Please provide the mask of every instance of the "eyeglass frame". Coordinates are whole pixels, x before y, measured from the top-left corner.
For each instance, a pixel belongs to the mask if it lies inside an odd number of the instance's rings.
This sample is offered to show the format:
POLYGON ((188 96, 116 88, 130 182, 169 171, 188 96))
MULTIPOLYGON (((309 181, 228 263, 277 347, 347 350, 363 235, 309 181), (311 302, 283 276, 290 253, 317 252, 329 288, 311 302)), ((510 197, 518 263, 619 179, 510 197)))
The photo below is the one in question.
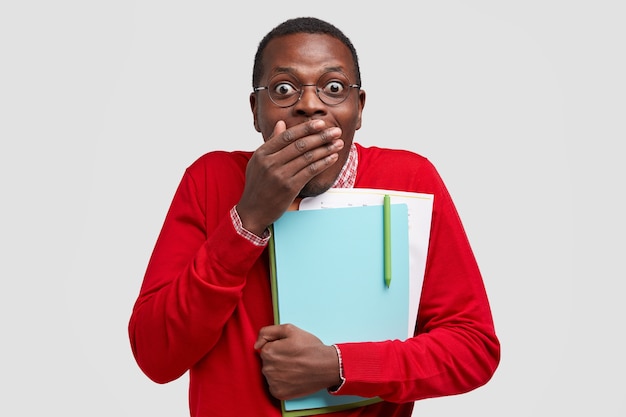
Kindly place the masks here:
MULTIPOLYGON (((268 91, 268 97, 272 103, 281 108, 288 108, 297 104, 301 99, 304 92, 304 87, 310 86, 315 87, 315 92, 319 100, 327 106, 337 106, 345 102, 351 93, 349 91, 346 95, 344 99, 337 103, 331 104, 327 103, 320 95, 320 90, 323 90, 318 85, 319 81, 327 74, 336 73, 342 75, 349 83, 349 79, 347 75, 340 71, 327 71, 319 77, 315 84, 304 84, 294 75, 287 73, 286 74, 298 81, 299 87, 299 94, 297 99, 292 104, 284 105, 279 104, 274 101, 270 92, 270 85, 254 87, 252 92, 258 93, 256 92, 264 90, 268 91)), ((356 84, 347 84, 345 88, 355 88, 360 89, 362 85, 356 84)), ((284 75, 286 73, 279 73, 274 75, 268 80, 268 85, 271 80, 280 75, 284 75)))

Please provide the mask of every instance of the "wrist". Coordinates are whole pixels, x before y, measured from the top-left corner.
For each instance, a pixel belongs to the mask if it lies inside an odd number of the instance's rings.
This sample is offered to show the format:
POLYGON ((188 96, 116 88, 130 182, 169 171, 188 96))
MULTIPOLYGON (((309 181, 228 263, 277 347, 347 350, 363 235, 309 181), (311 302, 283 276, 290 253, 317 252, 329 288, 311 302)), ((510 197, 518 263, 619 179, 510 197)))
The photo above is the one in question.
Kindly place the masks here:
POLYGON ((266 228, 262 231, 258 233, 254 231, 247 229, 243 224, 242 220, 238 211, 237 210, 237 206, 233 206, 230 212, 232 222, 234 227, 238 234, 245 238, 253 243, 258 246, 262 246, 266 245, 268 240, 270 236, 270 232, 268 228, 266 228))

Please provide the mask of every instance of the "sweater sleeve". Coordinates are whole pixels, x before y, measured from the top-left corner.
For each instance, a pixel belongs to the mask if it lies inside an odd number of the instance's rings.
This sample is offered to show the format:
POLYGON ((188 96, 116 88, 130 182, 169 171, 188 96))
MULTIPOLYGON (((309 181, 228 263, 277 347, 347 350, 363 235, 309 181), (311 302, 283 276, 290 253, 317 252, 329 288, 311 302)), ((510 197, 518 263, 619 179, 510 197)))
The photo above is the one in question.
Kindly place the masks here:
POLYGON ((434 172, 434 207, 428 256, 418 314, 418 321, 415 336, 404 341, 399 340, 362 343, 345 343, 337 345, 341 352, 345 382, 335 394, 342 395, 378 396, 387 401, 401 403, 427 398, 464 393, 485 384, 492 376, 499 362, 500 354, 500 345, 495 333, 490 308, 481 275, 461 222, 447 190, 437 173, 434 172))
POLYGON ((239 303, 248 272, 265 247, 255 245, 236 232, 226 207, 210 214, 217 219, 215 227, 206 232, 206 208, 202 196, 206 194, 205 186, 199 188, 187 169, 173 199, 149 262, 141 289, 133 309, 128 327, 132 350, 138 364, 145 374, 156 382, 164 383, 178 378, 211 350, 218 340, 226 323, 239 303))

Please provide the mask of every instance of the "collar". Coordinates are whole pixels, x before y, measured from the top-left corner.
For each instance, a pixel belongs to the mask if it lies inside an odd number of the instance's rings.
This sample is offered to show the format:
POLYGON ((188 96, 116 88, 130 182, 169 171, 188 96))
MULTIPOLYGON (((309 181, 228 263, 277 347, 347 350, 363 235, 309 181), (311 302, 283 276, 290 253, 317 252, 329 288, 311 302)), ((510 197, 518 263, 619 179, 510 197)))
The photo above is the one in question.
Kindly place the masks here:
POLYGON ((346 161, 332 187, 333 188, 353 188, 355 184, 358 164, 358 153, 356 145, 355 146, 354 141, 351 145, 348 157, 346 161))

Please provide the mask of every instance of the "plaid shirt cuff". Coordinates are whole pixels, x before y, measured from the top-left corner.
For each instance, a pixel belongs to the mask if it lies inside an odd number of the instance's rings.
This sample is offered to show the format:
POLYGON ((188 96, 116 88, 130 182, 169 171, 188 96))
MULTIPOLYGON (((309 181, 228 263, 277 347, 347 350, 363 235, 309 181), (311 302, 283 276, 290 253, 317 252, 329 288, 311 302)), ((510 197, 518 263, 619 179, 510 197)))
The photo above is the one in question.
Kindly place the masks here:
POLYGON ((244 228, 241 221, 239 214, 236 210, 236 205, 230 211, 231 220, 235 229, 238 234, 257 246, 266 246, 269 240, 270 236, 270 231, 266 228, 263 233, 260 237, 249 231, 244 228))

